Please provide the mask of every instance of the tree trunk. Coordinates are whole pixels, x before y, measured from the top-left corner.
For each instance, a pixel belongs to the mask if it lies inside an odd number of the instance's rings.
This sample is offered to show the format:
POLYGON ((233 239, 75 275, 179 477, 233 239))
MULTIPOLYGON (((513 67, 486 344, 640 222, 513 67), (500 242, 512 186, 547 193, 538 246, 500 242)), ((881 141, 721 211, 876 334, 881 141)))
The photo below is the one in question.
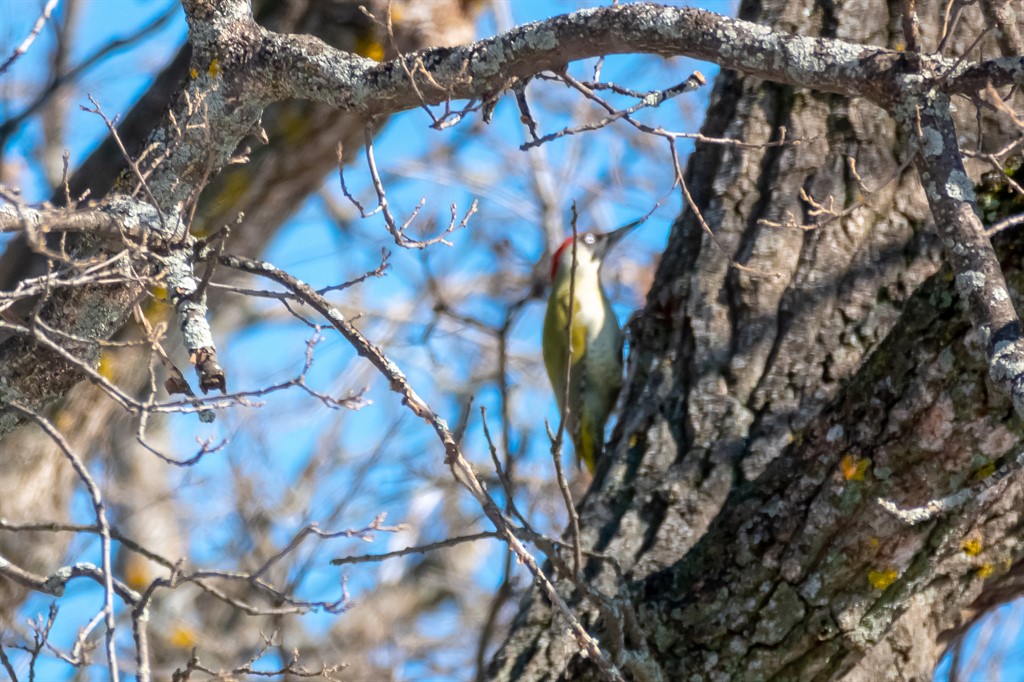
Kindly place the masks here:
MULTIPOLYGON (((1005 462, 1023 430, 1008 401, 987 384, 983 348, 963 313, 948 271, 939 269, 941 250, 909 151, 891 120, 869 102, 804 92, 725 71, 718 78, 702 134, 764 145, 754 148, 699 143, 688 163, 686 183, 714 238, 690 209, 678 218, 644 309, 632 326, 629 372, 610 452, 580 510, 585 547, 607 558, 589 560, 587 577, 606 594, 616 595, 615 610, 600 609, 573 594, 603 644, 631 677, 678 679, 791 679, 908 680, 929 678, 950 632, 970 621, 974 601, 1008 598, 1024 572, 1020 475, 996 494, 914 527, 880 508, 878 496, 908 508, 951 494, 1005 462), (813 211, 833 201, 838 220, 813 211), (791 217, 806 229, 767 226, 791 217)), ((551 608, 535 589, 491 668, 494 679, 576 679, 597 675, 551 608)), ((835 3, 743 2, 739 17, 797 33, 897 47, 901 4, 869 0, 835 3)), ((957 125, 963 148, 999 149, 1010 133, 992 121, 961 117, 957 125)), ((980 8, 965 7, 948 49, 961 55, 985 24, 980 8)), ((938 45, 945 3, 917 3, 925 50, 938 45)), ((1007 276, 1021 292, 1020 247, 1007 243, 1003 251, 1007 276)))

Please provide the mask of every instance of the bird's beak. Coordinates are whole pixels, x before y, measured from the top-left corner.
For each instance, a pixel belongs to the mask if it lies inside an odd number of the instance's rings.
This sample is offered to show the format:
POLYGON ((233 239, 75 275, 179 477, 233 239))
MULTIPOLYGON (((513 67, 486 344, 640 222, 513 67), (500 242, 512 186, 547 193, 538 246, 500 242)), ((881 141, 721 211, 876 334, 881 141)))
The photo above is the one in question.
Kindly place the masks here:
POLYGON ((639 225, 646 221, 647 216, 644 217, 611 231, 598 235, 598 249, 602 258, 618 243, 639 225))

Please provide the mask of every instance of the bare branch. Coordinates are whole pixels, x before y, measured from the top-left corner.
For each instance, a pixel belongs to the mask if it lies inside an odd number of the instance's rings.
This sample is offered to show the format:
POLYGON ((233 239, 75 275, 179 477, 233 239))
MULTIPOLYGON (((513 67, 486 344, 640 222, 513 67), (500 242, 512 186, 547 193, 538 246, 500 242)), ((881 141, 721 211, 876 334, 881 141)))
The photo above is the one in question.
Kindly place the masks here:
POLYGON ((82 460, 72 449, 70 445, 50 421, 25 406, 13 401, 8 404, 12 409, 16 410, 38 425, 57 446, 68 460, 88 492, 95 513, 101 541, 102 561, 102 582, 104 589, 104 598, 103 617, 106 627, 106 648, 109 679, 115 682, 119 679, 119 670, 117 662, 115 637, 114 586, 110 528, 106 513, 106 507, 101 491, 82 460))
POLYGON ((332 565, 344 565, 383 561, 388 559, 415 554, 424 554, 439 549, 450 547, 468 542, 474 542, 482 539, 493 538, 500 538, 499 534, 493 531, 487 531, 465 536, 452 537, 441 541, 420 545, 406 547, 402 549, 378 554, 368 554, 343 557, 330 560, 332 565))
POLYGON ((159 13, 154 19, 128 35, 108 41, 74 67, 57 74, 36 97, 32 102, 19 112, 11 116, 0 124, 0 141, 6 140, 10 135, 17 131, 24 122, 39 111, 65 85, 73 82, 87 72, 95 65, 108 56, 141 41, 164 26, 177 14, 178 2, 169 2, 166 8, 159 13))
MULTIPOLYGON (((642 95, 636 93, 640 101, 630 107, 612 112, 607 116, 597 121, 570 128, 565 128, 559 131, 537 138, 535 132, 535 124, 531 128, 534 139, 521 145, 519 149, 525 151, 562 137, 597 130, 607 126, 620 119, 627 118, 632 114, 646 108, 656 108, 669 99, 694 90, 706 84, 704 76, 699 72, 694 72, 689 78, 681 83, 664 90, 652 91, 642 95)), ((533 120, 525 110, 524 119, 529 122, 533 120)), ((569 83, 570 78, 566 73, 561 77, 569 83)), ((520 101, 521 108, 525 106, 525 96, 520 101)))
POLYGON ((1024 336, 996 255, 977 213, 975 192, 964 168, 954 127, 949 112, 949 97, 935 94, 922 107, 909 102, 896 113, 909 137, 918 139, 917 163, 928 200, 949 261, 953 268, 959 293, 966 299, 969 314, 985 345, 989 363, 989 374, 993 381, 1012 398, 1018 415, 1024 415, 1024 336))
MULTIPOLYGON (((571 261, 568 300, 566 311, 565 339, 566 347, 564 389, 561 402, 564 407, 554 437, 549 436, 551 443, 550 451, 552 456, 558 484, 567 512, 573 549, 573 570, 571 575, 575 578, 579 577, 582 564, 582 552, 579 519, 563 469, 561 460, 563 439, 567 425, 572 423, 577 430, 582 423, 581 415, 572 414, 573 405, 570 399, 572 389, 573 367, 573 321, 577 306, 575 294, 577 265, 578 216, 576 202, 571 205, 572 216, 571 220, 572 234, 571 261)), ((592 465, 596 468, 599 454, 603 448, 603 442, 593 444, 599 450, 591 455, 594 459, 592 465)), ((574 441, 578 443, 583 440, 576 440, 578 436, 573 433, 574 441)), ((582 453, 576 452, 576 458, 582 458, 582 453)))
POLYGON ((34 24, 26 38, 14 49, 12 53, 0 66, 0 74, 5 73, 17 59, 27 52, 38 35, 49 20, 53 11, 58 3, 58 0, 48 0, 41 13, 34 24))
MULTIPOLYGON (((894 76, 901 54, 876 47, 861 46, 839 40, 783 34, 749 22, 734 20, 703 10, 637 4, 583 10, 540 24, 523 26, 462 48, 422 51, 405 58, 421 61, 438 88, 419 92, 410 86, 405 61, 397 60, 380 64, 336 51, 306 37, 262 35, 268 77, 262 79, 268 99, 296 97, 312 99, 362 113, 366 117, 457 99, 482 99, 545 70, 556 71, 570 61, 627 52, 699 58, 761 78, 822 91, 885 100, 892 89, 885 76, 894 76), (299 58, 306 66, 299 78, 292 64, 299 58), (375 88, 355 88, 353 84, 373 81, 375 88), (319 58, 309 60, 311 51, 319 58)), ((921 55, 923 73, 949 73, 948 92, 974 92, 990 81, 996 86, 1024 82, 1024 57, 991 60, 974 65, 957 66, 957 61, 934 55, 921 55)))
POLYGON ((881 497, 876 500, 881 507, 906 524, 915 525, 952 512, 969 502, 980 502, 995 491, 996 486, 1018 471, 1024 468, 1024 448, 1013 456, 1007 455, 1002 464, 998 464, 995 468, 987 467, 983 470, 984 474, 973 484, 941 498, 930 500, 927 504, 911 508, 902 508, 892 501, 881 497))

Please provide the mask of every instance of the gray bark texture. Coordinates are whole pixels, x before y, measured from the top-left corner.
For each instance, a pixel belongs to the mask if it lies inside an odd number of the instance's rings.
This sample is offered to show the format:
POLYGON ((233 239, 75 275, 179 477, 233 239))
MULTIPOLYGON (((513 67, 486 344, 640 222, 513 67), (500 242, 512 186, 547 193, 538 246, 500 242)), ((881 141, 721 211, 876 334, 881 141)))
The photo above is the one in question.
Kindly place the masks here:
MULTIPOLYGON (((760 143, 777 141, 781 127, 799 145, 751 149, 699 143, 687 166, 687 185, 715 236, 712 242, 691 210, 678 218, 644 309, 631 326, 629 372, 608 465, 601 468, 580 512, 586 547, 609 558, 591 560, 586 575, 607 594, 617 594, 618 613, 634 613, 632 629, 613 622, 608 609, 590 612, 590 626, 630 677, 699 680, 917 680, 929 678, 947 642, 987 607, 1018 595, 1024 564, 1024 488, 1018 475, 997 495, 914 527, 896 519, 876 504, 880 496, 910 508, 957 491, 1018 447, 1022 426, 1009 401, 986 378, 983 341, 973 332, 943 257, 927 201, 895 123, 870 102, 810 93, 725 71, 717 79, 703 134, 760 143), (819 222, 800 190, 821 203, 831 196, 847 215, 807 231, 767 227, 758 221, 783 222, 788 214, 807 227, 819 222), (729 259, 764 273, 752 273, 732 266, 729 259)), ((836 2, 743 2, 738 16, 783 30, 895 48, 900 41, 900 2, 836 2)), ((536 589, 491 667, 494 680, 583 679, 597 675, 536 589)), ((1012 132, 994 120, 973 120, 973 114, 956 119, 962 148, 999 149, 1012 132)), ((961 55, 986 22, 979 8, 967 8, 949 45, 961 55)), ((918 3, 924 48, 933 49, 941 32, 943 7, 918 3)), ((1011 291, 1021 291, 1020 246, 1005 240, 1000 253, 1011 291)))

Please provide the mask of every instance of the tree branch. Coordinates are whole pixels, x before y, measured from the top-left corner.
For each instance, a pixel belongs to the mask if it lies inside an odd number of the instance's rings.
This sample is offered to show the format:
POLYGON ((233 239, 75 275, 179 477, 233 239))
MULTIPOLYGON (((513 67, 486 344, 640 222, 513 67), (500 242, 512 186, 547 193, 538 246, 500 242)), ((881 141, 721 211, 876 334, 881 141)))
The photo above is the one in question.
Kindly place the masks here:
MULTIPOLYGON (((325 102, 342 109, 357 111, 367 117, 460 99, 484 100, 543 70, 559 70, 572 61, 613 54, 636 53, 692 57, 765 79, 824 92, 867 97, 876 101, 889 99, 888 85, 904 59, 900 52, 833 39, 813 38, 779 32, 755 23, 725 17, 705 10, 636 4, 583 10, 517 28, 463 47, 427 49, 382 64, 337 50, 312 37, 261 33, 261 43, 253 52, 267 99, 299 98, 325 102), (418 69, 430 87, 410 88, 410 72, 414 78, 418 69)), ((949 92, 971 93, 990 83, 996 86, 1024 82, 1024 57, 996 59, 973 65, 934 55, 921 55, 921 67, 924 73, 944 74, 949 92)))
POLYGON ((949 97, 942 94, 931 94, 922 102, 916 98, 897 109, 897 116, 908 138, 917 141, 916 162, 928 201, 948 259, 955 273, 957 289, 967 302, 970 316, 985 345, 989 361, 989 374, 994 383, 1012 397, 1017 413, 1024 416, 1024 336, 1001 267, 977 212, 974 188, 964 168, 955 128, 949 112, 949 97))

